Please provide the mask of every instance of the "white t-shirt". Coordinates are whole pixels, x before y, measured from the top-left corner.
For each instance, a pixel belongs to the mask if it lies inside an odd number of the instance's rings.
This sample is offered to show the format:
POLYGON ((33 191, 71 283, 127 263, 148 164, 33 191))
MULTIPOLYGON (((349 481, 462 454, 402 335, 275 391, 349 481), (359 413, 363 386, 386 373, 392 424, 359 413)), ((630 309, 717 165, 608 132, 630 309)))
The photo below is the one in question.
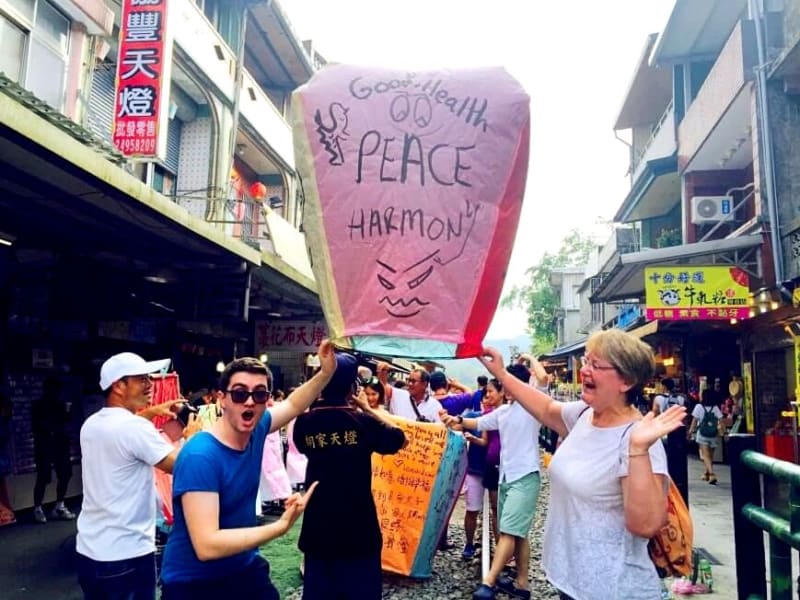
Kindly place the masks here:
POLYGON ((96 561, 113 561, 139 557, 155 551, 156 493, 153 466, 168 456, 175 449, 163 439, 150 421, 119 407, 104 407, 85 422, 80 431, 82 460, 83 498, 82 508, 77 521, 77 552, 96 561))
MULTIPOLYGON (((440 411, 443 410, 442 404, 434 397, 429 395, 421 402, 417 405, 417 409, 422 417, 427 418, 429 422, 437 423, 441 423, 440 411)), ((410 401, 414 401, 412 397, 410 401)))
POLYGON ((392 392, 392 397, 389 406, 389 412, 394 415, 402 417, 413 421, 417 421, 417 416, 413 409, 409 392, 406 389, 394 388, 392 392))
POLYGON ((659 412, 662 413, 666 411, 669 407, 674 405, 683 406, 685 403, 685 397, 676 393, 671 395, 666 395, 662 394, 656 396, 655 400, 659 408, 659 412))
POLYGON ((503 405, 477 419, 479 431, 499 430, 501 448, 499 471, 501 482, 511 482, 516 481, 526 475, 540 470, 540 455, 538 441, 540 423, 517 402, 503 405))
MULTIPOLYGON (((628 474, 629 424, 606 428, 595 427, 591 422, 593 412, 591 408, 581 414, 587 405, 580 401, 563 404, 561 417, 570 432, 553 456, 549 469, 550 481, 550 499, 543 543, 543 567, 549 581, 558 589, 577 600, 652 600, 660 597, 661 585, 656 571, 647 551, 648 540, 631 533, 626 529, 621 478, 628 474)), ((666 455, 662 443, 656 442, 649 451, 653 473, 667 475, 666 455)))

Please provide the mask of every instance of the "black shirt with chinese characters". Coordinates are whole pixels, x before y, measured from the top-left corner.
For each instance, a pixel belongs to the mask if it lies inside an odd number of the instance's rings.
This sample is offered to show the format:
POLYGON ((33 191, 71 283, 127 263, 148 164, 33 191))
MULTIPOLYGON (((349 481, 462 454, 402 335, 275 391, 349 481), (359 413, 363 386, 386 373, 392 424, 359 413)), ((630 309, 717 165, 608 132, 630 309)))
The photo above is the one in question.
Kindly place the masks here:
POLYGON ((371 487, 372 472, 371 453, 393 454, 400 450, 406 440, 402 429, 389 426, 369 415, 348 407, 320 407, 298 416, 294 428, 293 439, 298 450, 307 456, 306 486, 315 481, 319 483, 305 511, 298 545, 302 552, 318 558, 358 558, 381 554, 382 539, 371 487))

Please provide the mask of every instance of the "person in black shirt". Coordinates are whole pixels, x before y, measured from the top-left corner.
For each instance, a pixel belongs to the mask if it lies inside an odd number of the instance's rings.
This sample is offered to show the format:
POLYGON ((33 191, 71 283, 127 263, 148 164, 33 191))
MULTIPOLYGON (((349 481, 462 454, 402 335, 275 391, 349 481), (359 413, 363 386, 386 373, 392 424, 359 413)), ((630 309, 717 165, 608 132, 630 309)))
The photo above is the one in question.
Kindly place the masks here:
POLYGON ((304 600, 379 600, 381 596, 381 558, 382 538, 371 488, 372 469, 371 453, 392 454, 400 450, 406 443, 404 432, 382 414, 369 408, 363 393, 358 397, 361 412, 351 405, 357 377, 357 363, 355 357, 345 354, 337 354, 337 367, 335 373, 310 411, 297 417, 292 436, 299 451, 308 457, 306 483, 318 481, 318 489, 306 508, 298 546, 305 553, 304 600))

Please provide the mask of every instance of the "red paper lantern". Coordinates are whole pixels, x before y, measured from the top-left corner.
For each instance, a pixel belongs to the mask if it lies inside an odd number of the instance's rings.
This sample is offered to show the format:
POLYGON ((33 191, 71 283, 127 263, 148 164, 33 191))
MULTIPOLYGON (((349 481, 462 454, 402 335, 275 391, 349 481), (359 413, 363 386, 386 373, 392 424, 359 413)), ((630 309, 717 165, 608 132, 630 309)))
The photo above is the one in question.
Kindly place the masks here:
POLYGON ((265 198, 267 193, 267 188, 262 182, 256 182, 251 184, 249 188, 249 192, 251 197, 256 200, 261 200, 265 198))

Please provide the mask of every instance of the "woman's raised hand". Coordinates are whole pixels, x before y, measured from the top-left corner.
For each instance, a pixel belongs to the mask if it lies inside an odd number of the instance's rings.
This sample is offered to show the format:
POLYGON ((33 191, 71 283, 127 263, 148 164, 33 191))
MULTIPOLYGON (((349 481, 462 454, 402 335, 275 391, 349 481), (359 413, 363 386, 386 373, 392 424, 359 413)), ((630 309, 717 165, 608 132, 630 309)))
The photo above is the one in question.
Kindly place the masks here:
POLYGON ((633 426, 630 436, 630 454, 637 454, 647 452, 652 444, 684 424, 684 419, 686 412, 685 406, 674 405, 656 417, 652 411, 647 413, 644 417, 633 426))

